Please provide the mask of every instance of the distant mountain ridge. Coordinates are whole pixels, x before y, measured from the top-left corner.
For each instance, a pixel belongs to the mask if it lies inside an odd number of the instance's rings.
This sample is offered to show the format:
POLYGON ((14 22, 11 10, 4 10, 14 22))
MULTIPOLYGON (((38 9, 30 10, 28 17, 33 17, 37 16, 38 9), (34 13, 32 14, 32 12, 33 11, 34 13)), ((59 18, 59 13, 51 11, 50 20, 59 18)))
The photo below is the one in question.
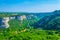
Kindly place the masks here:
POLYGON ((50 25, 48 24, 53 19, 57 17, 60 16, 60 14, 59 13, 60 11, 48 12, 47 13, 30 13, 29 15, 27 12, 26 14, 23 13, 23 14, 22 13, 21 14, 19 13, 18 14, 17 13, 15 14, 13 13, 13 14, 10 14, 10 13, 8 14, 8 12, 5 14, 3 13, 3 14, 2 13, 0 14, 2 16, 2 18, 0 18, 0 28, 2 24, 4 27, 7 27, 7 28, 9 27, 8 21, 12 19, 17 19, 17 20, 34 20, 34 19, 41 19, 37 22, 34 24, 34 28, 38 28, 38 27, 45 28, 46 30, 45 25, 47 27, 50 25), (2 15, 1 14, 2 14, 2 15))
POLYGON ((39 21, 34 24, 34 28, 40 28, 50 30, 56 30, 60 29, 60 23, 57 22, 58 20, 60 22, 60 10, 57 10, 53 12, 54 14, 53 15, 45 16, 39 20, 39 21), (50 23, 48 22, 53 21, 50 23), (53 24, 51 23, 54 22, 53 24), (59 17, 59 18, 58 19, 58 17, 59 17), (57 21, 54 21, 55 20, 57 21), (59 25, 59 26, 58 27, 58 25, 59 25))

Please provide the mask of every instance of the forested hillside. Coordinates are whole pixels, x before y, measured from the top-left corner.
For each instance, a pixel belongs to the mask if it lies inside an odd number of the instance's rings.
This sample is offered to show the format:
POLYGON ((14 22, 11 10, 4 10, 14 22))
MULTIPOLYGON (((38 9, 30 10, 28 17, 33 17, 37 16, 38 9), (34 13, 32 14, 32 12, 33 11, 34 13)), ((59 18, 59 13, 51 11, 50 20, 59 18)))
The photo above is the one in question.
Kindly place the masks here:
POLYGON ((45 16, 39 20, 39 21, 34 24, 34 25, 37 29, 39 27, 43 29, 50 30, 60 30, 60 11, 56 11, 52 13, 54 13, 54 14, 50 16, 45 16))
MULTIPOLYGON (((8 22, 10 26, 9 28, 0 28, 0 40, 60 40, 60 11, 59 10, 58 11, 51 12, 51 14, 50 13, 48 14, 47 12, 46 14, 43 13, 43 14, 36 13, 34 14, 34 13, 30 13, 33 14, 33 17, 31 17, 32 19, 26 19, 21 21, 21 20, 13 19, 13 20, 11 20, 8 22)), ((3 13, 3 14, 2 13, 0 14, 1 16, 0 17, 4 18, 3 17, 9 17, 9 16, 14 16, 18 14, 14 14, 12 15, 12 13, 6 13, 6 14, 3 13), (2 14, 2 15, 1 14, 2 14)), ((19 14, 19 15, 26 15, 27 16, 27 18, 31 16, 28 16, 28 15, 30 15, 30 14, 19 14)))

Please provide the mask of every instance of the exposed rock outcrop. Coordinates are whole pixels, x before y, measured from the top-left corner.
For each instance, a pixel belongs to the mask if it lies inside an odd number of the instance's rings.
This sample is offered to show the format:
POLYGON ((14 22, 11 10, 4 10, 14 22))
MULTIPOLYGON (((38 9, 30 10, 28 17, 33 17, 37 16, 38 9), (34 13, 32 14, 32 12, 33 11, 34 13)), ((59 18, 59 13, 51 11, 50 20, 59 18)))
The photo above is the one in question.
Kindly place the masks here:
POLYGON ((1 22, 0 27, 3 28, 8 28, 9 26, 8 21, 9 23, 9 17, 3 17, 5 18, 0 18, 0 24, 1 22))
POLYGON ((8 23, 9 21, 14 19, 18 20, 22 20, 26 19, 26 16, 25 15, 19 16, 18 15, 16 16, 6 17, 0 18, 0 28, 9 28, 9 24, 8 23))

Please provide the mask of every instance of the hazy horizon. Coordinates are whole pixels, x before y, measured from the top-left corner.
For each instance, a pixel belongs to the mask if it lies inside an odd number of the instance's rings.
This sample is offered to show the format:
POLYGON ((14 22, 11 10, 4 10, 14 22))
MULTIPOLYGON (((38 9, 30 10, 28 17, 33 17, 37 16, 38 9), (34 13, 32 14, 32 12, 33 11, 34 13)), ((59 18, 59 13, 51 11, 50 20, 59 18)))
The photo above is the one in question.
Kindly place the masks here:
POLYGON ((0 12, 50 12, 55 10, 59 10, 60 8, 60 0, 0 0, 0 12))

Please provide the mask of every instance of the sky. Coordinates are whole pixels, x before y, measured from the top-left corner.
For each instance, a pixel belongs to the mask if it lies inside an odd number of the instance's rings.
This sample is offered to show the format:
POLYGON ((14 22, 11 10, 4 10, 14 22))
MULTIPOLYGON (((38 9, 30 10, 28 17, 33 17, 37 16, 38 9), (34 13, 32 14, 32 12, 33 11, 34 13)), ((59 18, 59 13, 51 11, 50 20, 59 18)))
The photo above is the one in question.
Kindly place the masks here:
POLYGON ((0 0, 0 12, 50 12, 55 10, 59 10, 60 8, 60 0, 0 0))

